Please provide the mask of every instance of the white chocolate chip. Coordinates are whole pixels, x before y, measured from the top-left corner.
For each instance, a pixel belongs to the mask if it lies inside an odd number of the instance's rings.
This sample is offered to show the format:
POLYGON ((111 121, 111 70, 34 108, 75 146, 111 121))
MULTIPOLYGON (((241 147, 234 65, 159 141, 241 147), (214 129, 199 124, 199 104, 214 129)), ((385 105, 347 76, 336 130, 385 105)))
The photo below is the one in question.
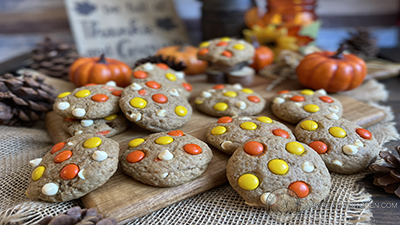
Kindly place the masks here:
POLYGON ((108 154, 104 151, 95 151, 94 153, 93 151, 92 157, 94 160, 100 162, 108 158, 108 154))
POLYGON ((248 117, 238 117, 238 120, 252 120, 252 118, 248 117))
POLYGON ((207 98, 211 97, 213 95, 211 93, 207 91, 203 91, 201 95, 202 97, 207 98))
POLYGON ((293 96, 289 94, 284 94, 280 96, 283 98, 290 98, 293 96))
POLYGON ((29 161, 29 162, 32 167, 37 167, 40 163, 42 160, 42 158, 38 158, 34 159, 29 161))
POLYGON ((83 133, 83 131, 81 130, 79 130, 75 132, 74 135, 78 135, 83 133))
POLYGON ((42 188, 42 193, 47 196, 52 196, 56 194, 57 194, 59 187, 54 183, 49 183, 45 184, 42 188))
POLYGON ((172 89, 167 92, 173 96, 177 97, 180 96, 179 91, 176 89, 172 89))
POLYGON ((66 102, 60 102, 57 106, 58 109, 61 110, 65 110, 70 107, 70 103, 66 102))
POLYGON ((339 107, 337 106, 331 106, 333 107, 329 107, 329 110, 334 113, 338 113, 339 111, 339 107))
POLYGON ((285 102, 285 99, 278 97, 276 97, 273 101, 274 104, 281 104, 281 103, 285 102))
POLYGON ((81 122, 80 122, 83 127, 87 127, 92 125, 93 124, 93 120, 89 119, 90 120, 81 120, 81 122))
POLYGON ((224 150, 231 150, 234 146, 234 144, 230 141, 225 141, 221 143, 221 148, 224 150))
POLYGON ((175 72, 176 77, 178 77, 180 79, 184 79, 185 75, 185 73, 180 71, 176 71, 178 72, 175 72))
POLYGON ((244 109, 248 106, 247 105, 246 103, 242 101, 238 101, 237 103, 236 101, 236 105, 235 103, 236 107, 238 107, 240 109, 244 109))
POLYGON ((325 117, 331 120, 338 120, 339 118, 339 116, 335 113, 331 113, 325 116, 325 117))
POLYGON ((142 89, 142 86, 136 83, 132 83, 130 87, 132 90, 136 91, 142 89))
POLYGON ((68 141, 67 145, 71 146, 75 144, 73 142, 69 142, 68 141))
POLYGON ((357 154, 357 150, 358 146, 352 145, 344 145, 342 149, 345 154, 348 155, 353 155, 357 154))
POLYGON ((243 89, 242 85, 238 83, 237 83, 233 85, 233 88, 240 90, 243 89))
POLYGON ((169 174, 170 173, 166 172, 162 174, 161 173, 161 178, 166 178, 169 174))
POLYGON ((128 116, 133 119, 135 120, 133 121, 137 121, 141 120, 142 115, 140 114, 142 113, 133 113, 128 116))
POLYGON ((164 117, 166 116, 166 110, 165 109, 161 109, 157 111, 157 116, 164 117))
POLYGON ((301 102, 295 102, 294 104, 299 107, 302 107, 303 105, 303 103, 301 102))
POLYGON ((333 159, 332 164, 334 164, 338 166, 342 166, 343 165, 342 162, 341 162, 338 160, 334 160, 333 159))
POLYGON ((275 194, 268 192, 264 193, 260 196, 260 201, 265 205, 272 205, 276 203, 277 202, 277 198, 275 194))
POLYGON ((358 139, 354 142, 354 146, 355 145, 359 147, 364 147, 364 144, 358 139))
POLYGON ((81 117, 85 115, 86 113, 85 109, 79 108, 75 108, 72 112, 72 114, 76 117, 81 117))
POLYGON ((315 93, 318 93, 322 95, 327 95, 327 94, 326 90, 322 89, 318 89, 320 90, 315 91, 315 93))
POLYGON ((162 160, 167 160, 165 161, 173 159, 174 156, 173 155, 169 150, 165 150, 159 154, 158 157, 158 158, 162 160))
POLYGON ((307 161, 305 161, 302 165, 301 167, 303 171, 309 173, 313 171, 315 167, 314 166, 313 164, 307 161))
POLYGON ((85 179, 84 175, 83 174, 84 169, 83 169, 81 170, 80 170, 78 174, 79 178, 84 179, 85 179))
POLYGON ((144 64, 143 65, 144 70, 149 71, 153 70, 154 68, 154 66, 150 63, 148 62, 144 64))
POLYGON ((115 81, 108 81, 105 85, 109 86, 116 87, 117 85, 115 81))
POLYGON ((217 91, 214 89, 209 89, 208 92, 213 93, 217 91))

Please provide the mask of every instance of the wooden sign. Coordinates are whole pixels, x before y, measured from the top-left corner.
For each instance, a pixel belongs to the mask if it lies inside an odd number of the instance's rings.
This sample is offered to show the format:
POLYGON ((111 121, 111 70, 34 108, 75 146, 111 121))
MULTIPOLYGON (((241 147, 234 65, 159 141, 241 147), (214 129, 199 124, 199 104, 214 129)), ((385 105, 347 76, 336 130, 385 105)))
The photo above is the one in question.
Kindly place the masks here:
POLYGON ((183 23, 177 15, 172 0, 115 0, 111 1, 107 0, 64 0, 77 47, 80 54, 87 57, 99 56, 103 53, 108 57, 118 59, 130 65, 139 59, 152 55, 160 48, 165 46, 186 43, 189 41, 183 23))

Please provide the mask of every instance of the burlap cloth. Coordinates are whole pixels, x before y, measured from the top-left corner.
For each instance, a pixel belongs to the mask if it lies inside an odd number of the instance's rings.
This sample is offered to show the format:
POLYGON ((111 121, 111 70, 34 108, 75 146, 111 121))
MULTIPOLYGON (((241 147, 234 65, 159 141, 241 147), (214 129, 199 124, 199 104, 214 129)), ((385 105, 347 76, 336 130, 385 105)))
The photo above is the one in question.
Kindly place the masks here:
MULTIPOLYGON (((46 130, 43 122, 39 122, 34 128, 20 128, 0 126, 0 224, 33 224, 48 215, 55 215, 77 205, 83 207, 79 200, 60 203, 52 203, 32 202, 24 195, 32 169, 28 161, 42 156, 49 150, 53 144, 46 130)), ((247 206, 242 199, 229 185, 229 183, 175 204, 133 221, 127 224, 246 224, 274 224, 278 223, 263 209, 247 206)), ((372 214, 368 206, 372 203, 371 196, 364 188, 355 183, 364 177, 368 172, 355 175, 344 175, 332 174, 332 187, 329 197, 320 204, 312 209, 301 212, 287 224, 350 224, 358 222, 358 224, 369 224, 372 214)), ((368 128, 382 144, 400 138, 394 126, 393 117, 390 107, 379 105, 378 103, 387 100, 388 94, 383 85, 374 80, 369 80, 358 88, 352 91, 341 93, 384 109, 387 115, 384 121, 368 128)), ((61 92, 73 89, 72 85, 56 79, 47 79, 47 83, 54 85, 61 92)))

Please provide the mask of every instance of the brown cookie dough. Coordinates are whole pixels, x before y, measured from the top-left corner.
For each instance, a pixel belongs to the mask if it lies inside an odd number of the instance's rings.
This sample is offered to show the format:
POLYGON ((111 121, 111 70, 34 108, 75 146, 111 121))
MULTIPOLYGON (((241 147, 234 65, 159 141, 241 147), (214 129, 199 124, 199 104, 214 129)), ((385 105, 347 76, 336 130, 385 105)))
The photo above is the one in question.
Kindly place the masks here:
POLYGON ((149 185, 165 187, 181 185, 194 179, 201 175, 206 169, 213 155, 211 150, 206 143, 190 135, 186 134, 179 130, 152 134, 147 137, 134 139, 129 142, 129 147, 122 155, 120 159, 121 165, 124 172, 135 179, 149 185))
POLYGON ((215 147, 219 150, 231 155, 240 145, 249 140, 258 137, 265 137, 272 138, 278 136, 290 139, 295 140, 295 137, 290 129, 281 123, 273 120, 265 116, 258 117, 220 117, 217 122, 210 125, 207 130, 206 133, 207 142, 215 147))
POLYGON ((113 140, 100 135, 86 134, 82 134, 70 138, 53 146, 52 149, 41 158, 35 159, 30 162, 35 168, 31 174, 28 186, 26 193, 29 198, 36 200, 41 200, 51 202, 58 202, 67 201, 81 197, 103 185, 115 172, 118 166, 119 144, 113 140))
POLYGON ((191 106, 187 100, 179 94, 179 92, 167 85, 161 85, 160 83, 153 81, 148 81, 145 83, 134 83, 124 89, 121 96, 120 103, 121 110, 123 111, 128 120, 133 122, 143 128, 155 132, 161 132, 175 129, 182 126, 191 119, 192 111, 191 106))
POLYGON ((147 62, 147 63, 141 65, 137 67, 133 70, 133 78, 132 83, 144 83, 148 81, 155 81, 162 84, 170 86, 178 90, 180 95, 188 99, 192 90, 192 86, 184 79, 185 75, 184 72, 174 70, 170 68, 165 64, 161 63, 151 63, 147 62))
POLYGON ((74 119, 64 118, 63 125, 64 130, 72 136, 82 134, 98 134, 103 135, 106 137, 111 137, 124 131, 129 127, 130 123, 122 113, 117 114, 112 114, 102 119, 94 119, 80 120, 74 119))
POLYGON ((266 102, 260 95, 256 93, 251 89, 247 88, 243 88, 240 84, 230 85, 215 85, 212 89, 204 90, 195 100, 195 104, 197 109, 202 112, 209 115, 217 117, 228 116, 234 117, 235 116, 246 116, 255 115, 259 113, 264 109, 266 102))
POLYGON ((292 140, 280 137, 271 138, 265 137, 260 137, 251 140, 240 146, 229 159, 227 167, 227 177, 231 186, 243 197, 247 204, 255 206, 263 206, 275 211, 278 207, 283 206, 293 211, 300 211, 311 208, 316 205, 328 196, 331 184, 331 178, 327 169, 318 154, 305 144, 292 140), (279 190, 284 190, 287 194, 288 200, 284 203, 280 197, 276 195, 279 190), (294 204, 289 207, 285 203, 294 204))
POLYGON ((326 115, 332 113, 336 113, 340 117, 343 111, 341 103, 336 99, 332 97, 327 95, 326 91, 322 89, 317 91, 313 91, 308 89, 297 91, 291 91, 285 90, 279 91, 276 95, 272 97, 271 102, 271 108, 273 113, 279 118, 287 122, 293 123, 297 123, 301 120, 311 115, 317 114, 326 115))
POLYGON ((105 85, 88 84, 88 85, 78 88, 71 92, 65 92, 58 95, 53 107, 54 111, 59 115, 63 117, 69 118, 84 119, 98 119, 103 118, 109 115, 117 113, 120 111, 119 105, 119 101, 121 93, 123 89, 115 86, 105 85))
POLYGON ((296 127, 294 132, 297 139, 298 140, 307 144, 317 152, 318 152, 330 171, 343 174, 352 174, 360 172, 369 166, 373 162, 376 160, 378 154, 382 147, 378 143, 369 131, 343 118, 339 118, 336 114, 333 113, 325 116, 321 115, 313 115, 300 122, 296 127))

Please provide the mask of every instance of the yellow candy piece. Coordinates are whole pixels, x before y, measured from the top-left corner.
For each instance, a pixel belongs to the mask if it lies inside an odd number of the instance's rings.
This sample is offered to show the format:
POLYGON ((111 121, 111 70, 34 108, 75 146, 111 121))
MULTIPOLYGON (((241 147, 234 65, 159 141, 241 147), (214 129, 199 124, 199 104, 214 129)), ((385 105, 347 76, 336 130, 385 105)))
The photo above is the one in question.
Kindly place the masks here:
POLYGON ((145 141, 143 138, 135 138, 137 139, 132 139, 128 144, 128 146, 132 148, 135 147, 139 146, 139 145, 145 141))
POLYGON ((329 133, 333 136, 338 138, 342 138, 346 137, 346 131, 343 129, 339 127, 332 127, 329 129, 329 133))
POLYGON ((200 48, 207 47, 211 44, 208 42, 202 42, 199 46, 200 48))
POLYGON ((228 108, 228 104, 221 102, 216 104, 215 104, 213 108, 218 111, 224 111, 228 108))
POLYGON ((305 130, 312 131, 316 130, 318 128, 318 124, 314 121, 310 120, 305 120, 307 121, 303 121, 301 124, 301 128, 305 130))
POLYGON ((222 95, 229 97, 236 97, 237 95, 237 93, 233 91, 227 91, 222 95))
POLYGON ((45 167, 43 166, 38 166, 38 167, 33 170, 35 171, 33 171, 31 176, 34 181, 36 181, 40 179, 43 175, 45 171, 45 167))
POLYGON ((187 115, 187 109, 183 106, 177 106, 175 109, 175 113, 179 116, 183 117, 183 116, 187 115))
POLYGON ((287 151, 293 154, 300 155, 304 152, 304 148, 303 145, 302 145, 298 142, 290 142, 288 143, 287 143, 285 147, 287 151))
POLYGON ((235 44, 233 47, 234 49, 239 50, 244 50, 245 48, 246 47, 242 44, 235 44))
POLYGON ((320 110, 319 106, 318 106, 314 104, 310 104, 306 105, 302 108, 306 111, 312 113, 318 112, 320 110))
POLYGON ((166 145, 171 143, 175 140, 172 137, 168 136, 162 136, 158 138, 155 141, 156 144, 162 145, 166 145))
POLYGON ((88 96, 92 93, 88 90, 81 90, 75 93, 75 97, 79 98, 83 98, 88 96))
POLYGON ((223 37, 219 39, 221 40, 219 41, 228 42, 232 39, 228 37, 223 37))
POLYGON ((173 81, 175 81, 177 79, 175 75, 171 73, 166 73, 165 76, 168 80, 173 81))
POLYGON ((142 108, 146 107, 147 103, 146 100, 143 99, 138 97, 136 97, 130 100, 130 105, 133 107, 138 108, 142 108))
POLYGON ((84 142, 83 146, 86 148, 94 148, 99 146, 102 142, 101 138, 97 137, 93 137, 88 139, 84 142))
POLYGON ((301 91, 300 94, 307 95, 314 95, 314 91, 313 91, 309 89, 305 89, 301 91))
POLYGON ((258 117, 257 120, 264 123, 272 123, 273 122, 271 118, 264 116, 260 116, 262 117, 258 117))
POLYGON ((252 174, 245 174, 241 176, 240 176, 238 180, 238 184, 242 189, 247 190, 252 190, 256 189, 259 185, 259 181, 258 177, 252 174))
POLYGON ((251 94, 255 92, 251 89, 247 88, 243 88, 241 91, 245 93, 251 94))
POLYGON ((270 161, 269 160, 268 166, 269 170, 273 173, 278 175, 282 175, 286 174, 289 168, 289 166, 284 160, 278 159, 274 159, 270 161))
POLYGON ((216 126, 218 127, 214 127, 211 131, 211 134, 216 135, 220 135, 226 133, 227 130, 226 127, 222 126, 216 126))
POLYGON ((118 115, 116 114, 112 114, 104 118, 106 120, 111 121, 116 119, 118 115))
POLYGON ((204 103, 204 101, 199 99, 197 99, 194 101, 196 102, 194 103, 199 105, 204 103))
POLYGON ((64 92, 60 94, 56 97, 58 98, 62 98, 67 96, 71 94, 71 92, 64 92))
POLYGON ((251 122, 245 122, 241 124, 240 123, 240 127, 245 130, 254 130, 258 127, 257 126, 255 123, 251 122))

